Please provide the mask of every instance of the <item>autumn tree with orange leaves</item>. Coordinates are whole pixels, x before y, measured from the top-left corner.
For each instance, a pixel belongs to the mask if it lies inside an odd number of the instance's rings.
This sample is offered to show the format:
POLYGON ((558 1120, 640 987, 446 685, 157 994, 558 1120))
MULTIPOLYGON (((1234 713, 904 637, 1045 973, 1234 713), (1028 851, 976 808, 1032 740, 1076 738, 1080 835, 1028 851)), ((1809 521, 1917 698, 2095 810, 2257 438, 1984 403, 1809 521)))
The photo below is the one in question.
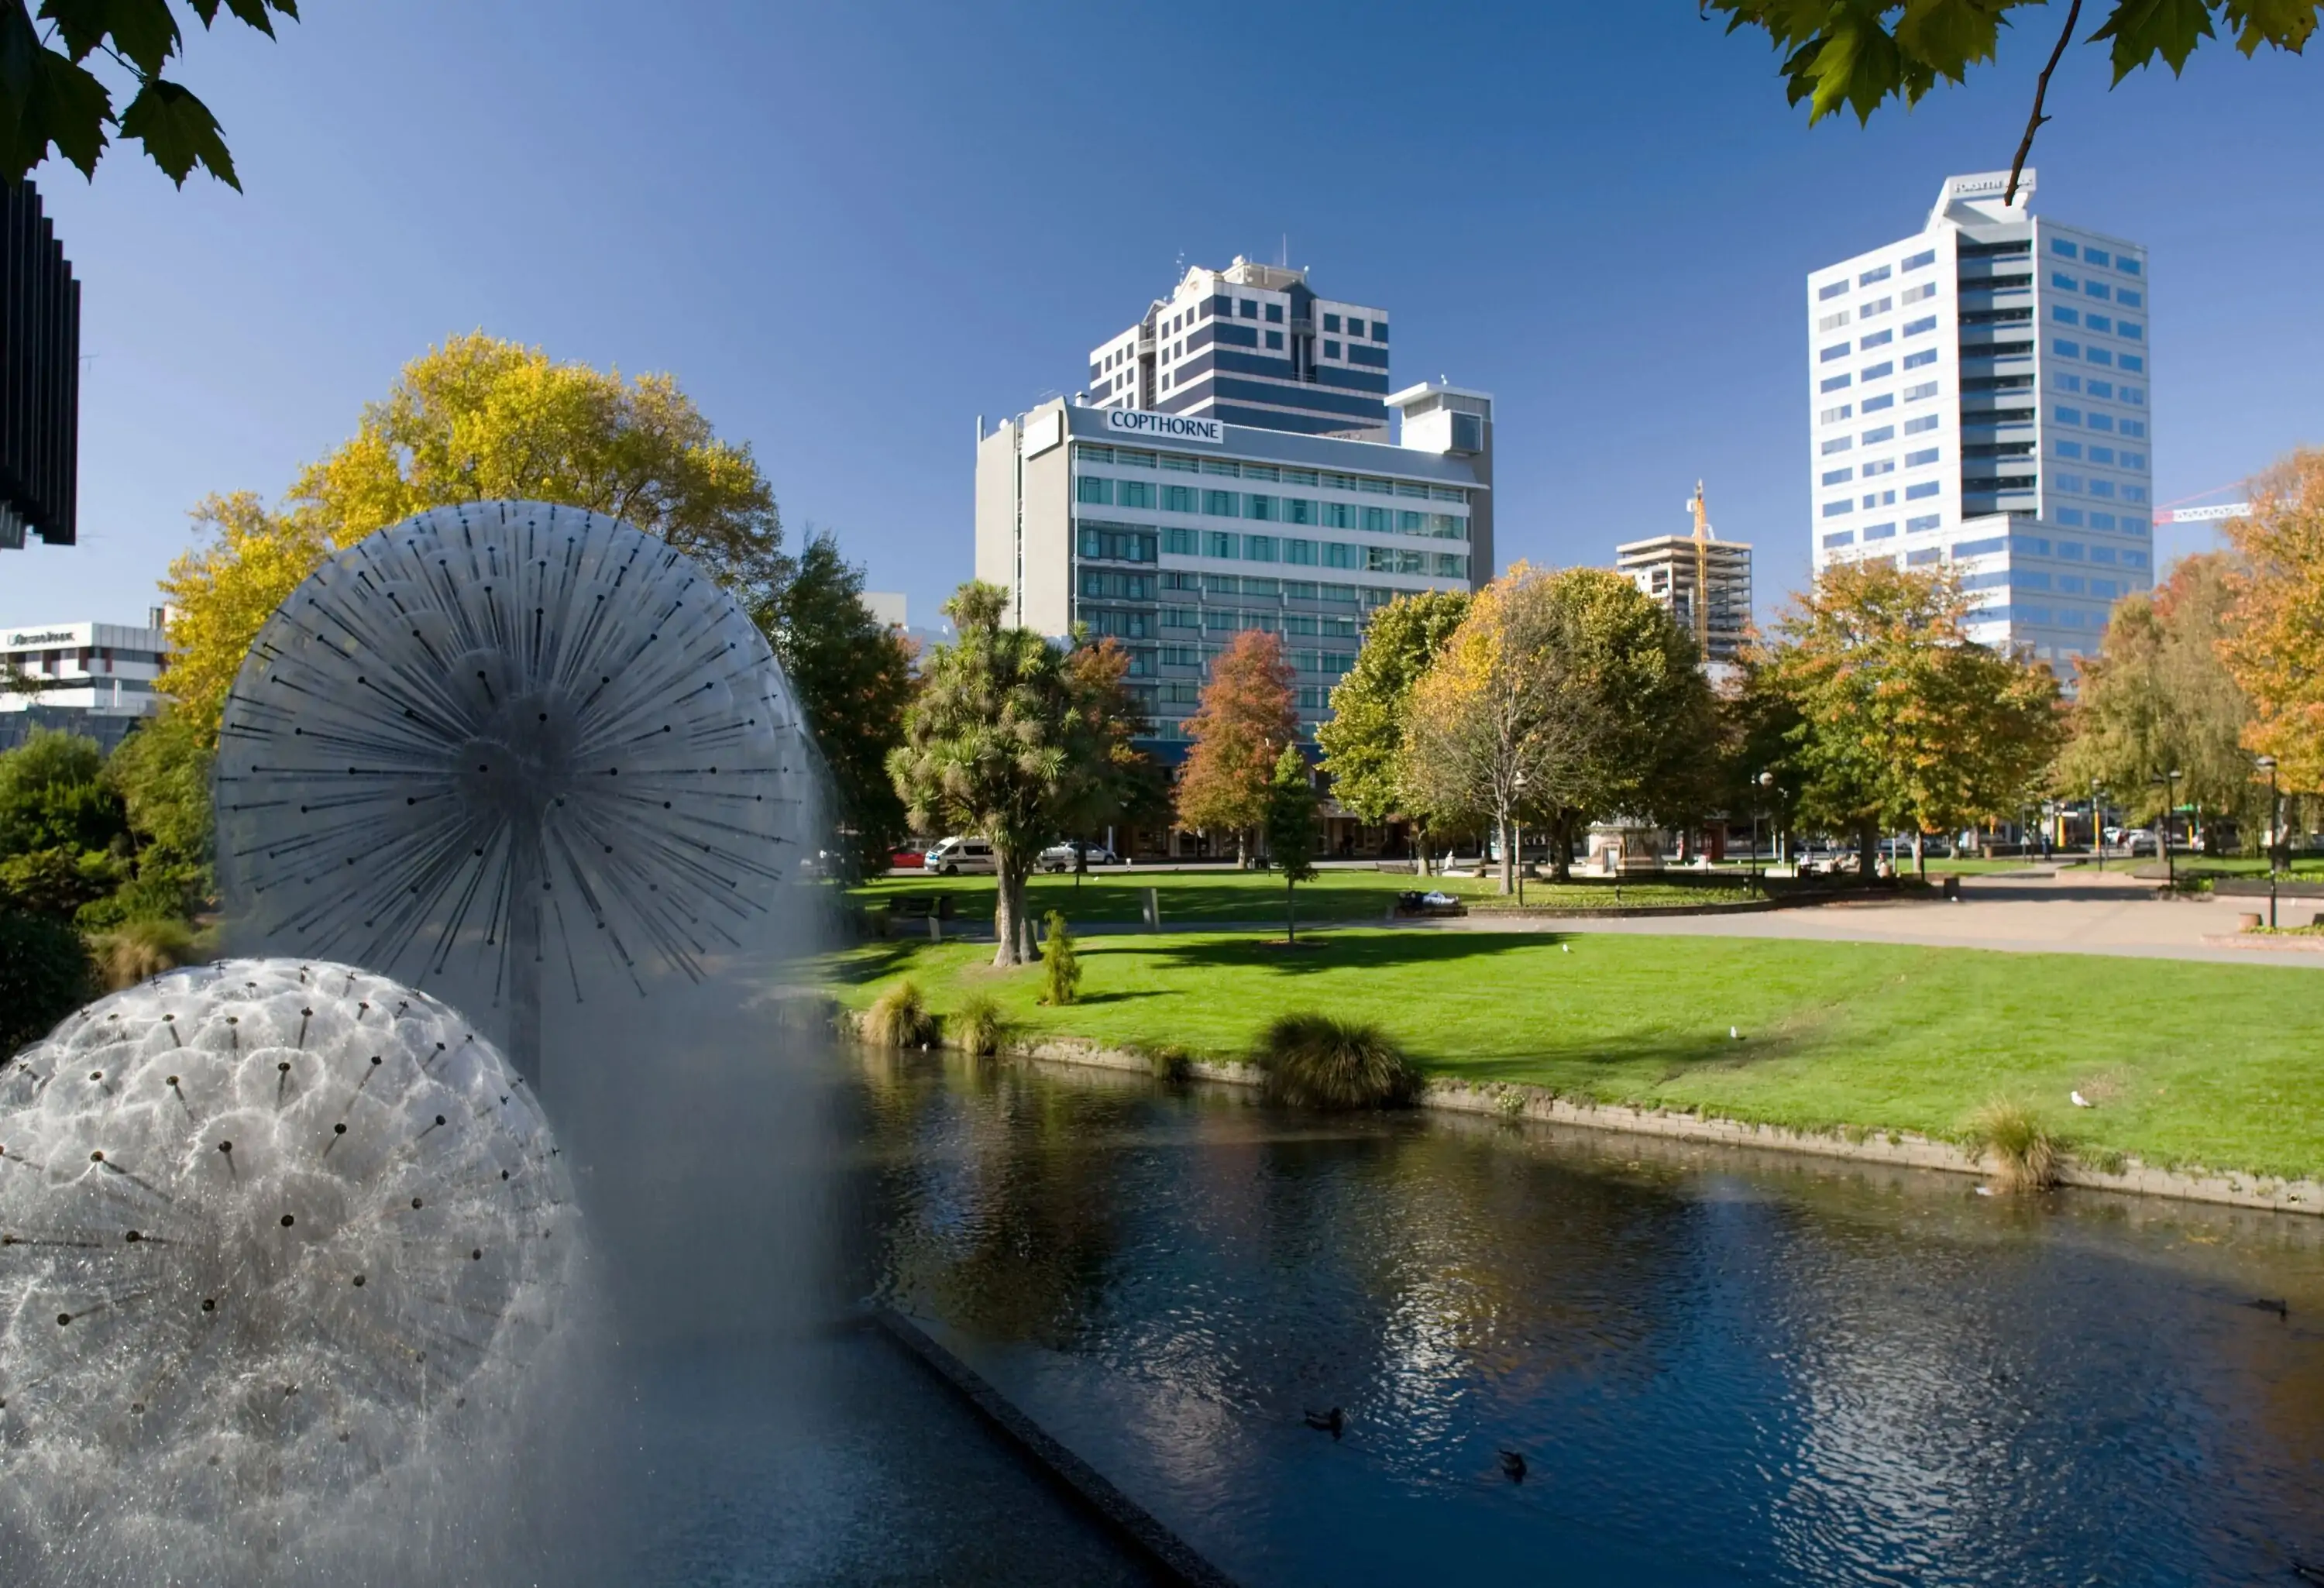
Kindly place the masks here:
POLYGON ((1282 747, 1296 741, 1297 726, 1294 676, 1278 635, 1259 630, 1240 633, 1215 660, 1196 710, 1184 724, 1192 743, 1179 774, 1176 797, 1177 818, 1182 826, 1212 834, 1233 833, 1240 863, 1249 863, 1251 835, 1268 820, 1270 783, 1282 747))
POLYGON ((2267 475, 2254 497, 2250 517, 2229 523, 2227 532, 2246 566, 2230 582, 2236 599, 2219 652, 2253 706, 2254 718, 2244 733, 2246 747, 2276 758, 2281 786, 2303 792, 2324 791, 2324 450, 2298 450, 2267 475))

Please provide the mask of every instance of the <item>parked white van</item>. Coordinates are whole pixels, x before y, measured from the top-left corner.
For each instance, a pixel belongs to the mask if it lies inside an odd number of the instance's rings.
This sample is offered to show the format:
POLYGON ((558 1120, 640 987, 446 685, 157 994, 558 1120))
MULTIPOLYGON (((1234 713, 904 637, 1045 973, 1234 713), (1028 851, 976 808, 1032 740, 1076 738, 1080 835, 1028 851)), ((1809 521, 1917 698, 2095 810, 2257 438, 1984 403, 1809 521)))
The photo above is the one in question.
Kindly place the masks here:
POLYGON ((994 873, 998 871, 996 858, 991 841, 979 837, 949 836, 943 839, 928 850, 925 863, 925 870, 931 874, 994 873))

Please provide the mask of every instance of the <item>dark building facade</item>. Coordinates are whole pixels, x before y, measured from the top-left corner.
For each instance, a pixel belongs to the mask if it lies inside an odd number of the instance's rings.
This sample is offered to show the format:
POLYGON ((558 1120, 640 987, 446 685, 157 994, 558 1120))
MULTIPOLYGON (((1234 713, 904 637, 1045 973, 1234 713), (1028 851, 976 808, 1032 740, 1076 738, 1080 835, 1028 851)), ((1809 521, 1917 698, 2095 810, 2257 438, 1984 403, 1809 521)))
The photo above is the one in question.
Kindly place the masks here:
POLYGON ((21 549, 29 533, 51 545, 71 545, 76 539, 80 289, 32 182, 0 185, 0 549, 21 549))

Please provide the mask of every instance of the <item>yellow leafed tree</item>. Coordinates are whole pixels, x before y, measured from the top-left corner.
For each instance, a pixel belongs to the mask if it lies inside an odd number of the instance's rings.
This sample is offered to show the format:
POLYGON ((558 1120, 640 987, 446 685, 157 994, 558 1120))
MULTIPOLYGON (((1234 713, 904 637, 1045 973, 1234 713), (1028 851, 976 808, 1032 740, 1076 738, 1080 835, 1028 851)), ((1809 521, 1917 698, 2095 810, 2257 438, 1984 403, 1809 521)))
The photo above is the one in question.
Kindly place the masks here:
POLYGON ((453 338, 405 366, 386 399, 365 406, 356 435, 301 472, 281 512, 270 512, 254 493, 208 499, 192 515, 211 537, 174 563, 162 586, 175 611, 170 633, 178 651, 166 688, 214 735, 226 690, 263 622, 324 557, 378 530, 432 508, 489 499, 536 499, 615 515, 687 552, 754 610, 764 606, 788 574, 775 500, 747 445, 724 443, 669 375, 624 378, 479 333, 453 338))

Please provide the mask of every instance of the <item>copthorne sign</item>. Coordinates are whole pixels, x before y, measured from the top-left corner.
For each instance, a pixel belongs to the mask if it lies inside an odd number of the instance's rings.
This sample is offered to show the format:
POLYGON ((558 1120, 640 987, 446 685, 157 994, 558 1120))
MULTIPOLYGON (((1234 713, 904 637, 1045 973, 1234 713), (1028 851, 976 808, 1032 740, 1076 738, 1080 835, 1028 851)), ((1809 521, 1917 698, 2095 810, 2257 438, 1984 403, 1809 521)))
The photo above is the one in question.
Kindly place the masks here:
MULTIPOLYGON (((1950 177, 1944 184, 1944 196, 1947 199, 2006 193, 2010 179, 2007 171, 1950 177)), ((2035 189, 2035 171, 2026 168, 2020 176, 2016 189, 2020 196, 2030 195, 2035 189)))
POLYGON ((1151 439, 1196 442, 1212 445, 1224 445, 1223 421, 1213 420, 1141 411, 1107 410, 1105 426, 1108 430, 1136 435, 1151 439))
POLYGON ((77 642, 81 636, 70 630, 51 630, 41 632, 21 632, 9 634, 5 642, 7 649, 15 649, 77 642))

